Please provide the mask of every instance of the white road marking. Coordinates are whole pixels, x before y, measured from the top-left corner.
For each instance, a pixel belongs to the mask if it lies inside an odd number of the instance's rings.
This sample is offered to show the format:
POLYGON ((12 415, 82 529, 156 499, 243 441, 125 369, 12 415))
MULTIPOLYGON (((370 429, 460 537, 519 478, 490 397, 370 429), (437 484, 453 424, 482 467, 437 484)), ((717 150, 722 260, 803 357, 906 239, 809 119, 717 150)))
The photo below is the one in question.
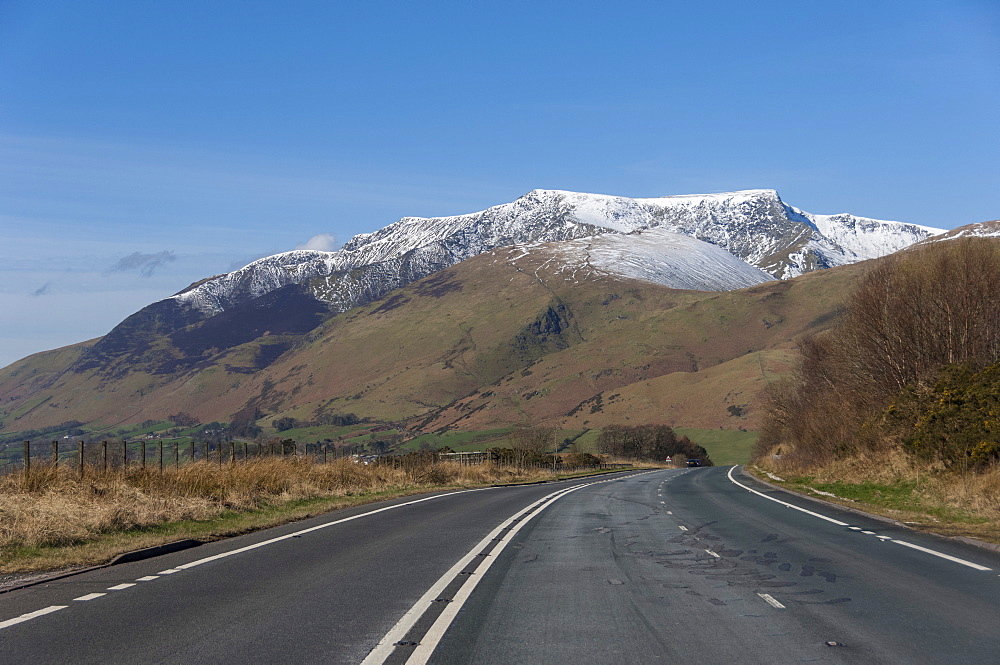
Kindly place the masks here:
POLYGON ((860 533, 862 533, 868 535, 876 535, 876 533, 872 531, 865 530, 860 533))
POLYGON ((989 571, 993 569, 965 560, 949 555, 901 540, 893 539, 891 542, 910 548, 917 550, 948 560, 982 571, 989 571))
POLYGON ((727 475, 731 482, 748 491, 764 498, 813 516, 841 526, 848 526, 847 523, 831 518, 823 515, 780 500, 753 489, 737 481, 732 477, 732 473, 735 468, 735 466, 730 469, 727 475))
MULTIPOLYGON (((858 527, 850 527, 845 523, 826 516, 791 504, 766 495, 747 486, 735 480, 732 475, 735 465, 726 473, 731 482, 744 489, 759 496, 840 526, 847 526, 852 530, 862 530, 858 527)), ((889 541, 929 554, 982 571, 991 571, 992 569, 975 563, 934 550, 896 539, 889 541)))
MULTIPOLYGON (((249 546, 226 552, 162 571, 157 574, 140 578, 136 581, 152 581, 162 575, 173 574, 192 567, 294 537, 303 534, 382 512, 439 498, 470 492, 482 491, 489 488, 476 488, 441 494, 378 509, 339 520, 315 526, 249 546)), ((0 622, 0 629, 15 625, 67 608, 66 604, 48 607, 0 622)), ((576 486, 553 493, 559 495, 597 484, 620 480, 642 474, 638 473, 616 479, 609 479, 576 486)), ((87 594, 73 600, 85 602, 107 595, 105 592, 87 594)), ((109 591, 124 590, 137 585, 135 583, 123 583, 108 588, 109 591)), ((510 518, 511 521, 553 495, 549 495, 510 518)), ((538 512, 556 500, 557 496, 539 508, 538 512)), ((523 522, 508 533, 508 537, 521 528, 523 522)), ((483 557, 490 560, 485 564, 484 571, 496 559, 483 557)), ((483 547, 495 535, 491 534, 482 542, 483 547)), ((498 528, 497 533, 506 526, 502 525, 498 528)), ((474 587, 478 579, 470 586, 474 587)))
POLYGON ((784 605, 775 599, 769 594, 763 593, 758 593, 757 595, 770 605, 778 609, 785 609, 784 605))
POLYGON ((519 511, 500 524, 476 545, 447 572, 433 584, 423 596, 414 604, 382 639, 363 661, 361 665, 372 665, 383 662, 393 654, 394 643, 402 639, 425 612, 430 604, 475 557, 475 553, 481 550, 516 520, 545 502, 549 498, 557 495, 566 490, 560 490, 540 499, 519 511))
POLYGON ((720 555, 709 549, 705 549, 705 552, 716 558, 721 558, 720 555))
POLYGON ((28 621, 35 618, 46 615, 59 610, 64 609, 69 606, 50 606, 46 608, 22 615, 18 617, 0 622, 0 629, 4 628, 28 621))
MULTIPOLYGON (((424 635, 420 643, 406 662, 406 665, 425 665, 459 611, 471 595, 488 570, 496 560, 495 556, 479 566, 475 571, 475 575, 458 590, 452 603, 447 606, 424 635)), ((569 493, 583 488, 588 485, 581 485, 558 494, 539 506, 525 518, 507 532, 494 551, 498 552, 504 549, 521 528, 525 526, 531 519, 557 500, 569 493)))
POLYGON ((687 527, 683 525, 679 525, 679 529, 684 531, 688 531, 688 529, 687 527))
POLYGON ((481 491, 489 488, 478 488, 469 490, 464 490, 437 495, 393 505, 370 511, 349 517, 325 523, 254 544, 176 566, 177 571, 189 569, 206 563, 224 558, 293 538, 297 536, 391 510, 393 510, 420 503, 445 497, 451 497, 463 493, 481 491))
MULTIPOLYGON (((438 617, 424 636, 407 661, 405 665, 425 665, 459 611, 497 558, 492 556, 477 568, 474 576, 459 589, 453 600, 438 617)), ((588 484, 582 484, 556 494, 539 506, 507 532, 493 552, 499 552, 511 541, 518 531, 522 528, 536 515, 553 503, 567 494, 589 486, 588 484)))
POLYGON ((666 514, 673 515, 672 511, 668 511, 670 510, 666 511, 666 514))
POLYGON ((641 474, 634 474, 625 477, 581 484, 549 494, 517 512, 494 529, 439 579, 431 587, 403 616, 379 642, 363 661, 361 665, 380 665, 393 655, 395 642, 402 640, 425 613, 434 599, 474 560, 479 552, 516 520, 521 520, 508 530, 492 552, 494 556, 484 558, 468 581, 462 585, 452 600, 424 635, 407 662, 408 665, 426 662, 461 608, 488 570, 497 559, 495 555, 504 549, 516 533, 535 516, 564 495, 574 491, 599 484, 615 481, 641 474))

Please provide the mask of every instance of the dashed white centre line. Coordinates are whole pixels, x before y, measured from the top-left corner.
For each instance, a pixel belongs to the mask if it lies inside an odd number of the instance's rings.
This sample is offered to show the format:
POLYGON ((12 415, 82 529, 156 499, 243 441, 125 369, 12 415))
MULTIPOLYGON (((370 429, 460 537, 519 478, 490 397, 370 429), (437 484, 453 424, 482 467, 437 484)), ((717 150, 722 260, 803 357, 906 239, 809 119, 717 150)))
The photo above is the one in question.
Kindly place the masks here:
POLYGON ((757 595, 770 605, 778 609, 785 609, 784 605, 775 599, 769 594, 763 593, 758 593, 757 595))
POLYGON ((112 591, 123 590, 137 585, 134 583, 125 583, 117 585, 108 588, 108 590, 114 590, 112 591))
POLYGON ((673 514, 672 511, 668 511, 670 510, 666 511, 666 514, 672 515, 673 514))
POLYGON ((721 558, 720 555, 709 549, 705 549, 706 552, 715 558, 721 558))
POLYGON ((178 569, 166 569, 168 570, 161 571, 156 574, 158 575, 167 575, 176 573, 181 571, 178 569))
POLYGON ((158 575, 148 575, 150 576, 146 576, 139 578, 137 578, 136 582, 145 582, 152 581, 160 578, 159 577, 158 575))
POLYGON ((868 535, 876 535, 876 533, 872 531, 865 530, 861 533, 868 535))
POLYGON ((92 593, 73 599, 75 601, 89 601, 106 595, 107 594, 102 592, 100 593, 92 593))
POLYGON ((683 525, 679 525, 679 529, 683 531, 688 531, 688 529, 687 527, 683 525))
POLYGON ((15 625, 59 610, 64 609, 69 606, 50 606, 40 610, 22 615, 18 617, 0 622, 0 629, 15 625))

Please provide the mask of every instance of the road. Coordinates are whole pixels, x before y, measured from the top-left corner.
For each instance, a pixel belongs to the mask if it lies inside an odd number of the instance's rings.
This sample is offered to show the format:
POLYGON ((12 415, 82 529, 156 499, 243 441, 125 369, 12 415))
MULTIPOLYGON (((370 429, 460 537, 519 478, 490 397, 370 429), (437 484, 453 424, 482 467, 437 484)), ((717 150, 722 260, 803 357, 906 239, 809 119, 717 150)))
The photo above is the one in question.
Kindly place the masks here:
POLYGON ((574 663, 1000 663, 1000 554, 913 531, 768 488, 727 467, 660 471, 522 487, 493 488, 403 499, 334 512, 317 518, 144 561, 110 567, 0 595, 0 663, 574 663))

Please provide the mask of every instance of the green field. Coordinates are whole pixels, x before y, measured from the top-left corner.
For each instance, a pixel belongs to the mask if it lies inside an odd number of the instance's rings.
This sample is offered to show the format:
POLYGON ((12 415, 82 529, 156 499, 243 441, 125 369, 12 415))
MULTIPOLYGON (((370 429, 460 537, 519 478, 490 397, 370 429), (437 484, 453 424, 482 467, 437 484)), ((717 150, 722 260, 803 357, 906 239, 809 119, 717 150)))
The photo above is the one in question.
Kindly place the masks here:
POLYGON ((755 431, 723 430, 702 429, 685 427, 673 427, 674 431, 679 435, 684 435, 707 450, 714 464, 722 465, 746 464, 750 459, 750 454, 753 446, 757 440, 759 434, 755 431))

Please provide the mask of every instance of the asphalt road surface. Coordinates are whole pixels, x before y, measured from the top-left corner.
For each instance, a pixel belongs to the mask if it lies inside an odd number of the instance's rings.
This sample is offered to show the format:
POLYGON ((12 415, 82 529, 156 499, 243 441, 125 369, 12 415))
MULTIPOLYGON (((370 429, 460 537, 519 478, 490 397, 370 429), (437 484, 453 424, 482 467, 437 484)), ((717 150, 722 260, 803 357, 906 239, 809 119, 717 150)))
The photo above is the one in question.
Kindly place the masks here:
POLYGON ((768 488, 727 467, 647 472, 523 487, 494 488, 410 498, 334 512, 314 519, 139 562, 109 567, 0 595, 0 663, 559 663, 996 663, 1000 662, 1000 554, 923 534, 768 488))

